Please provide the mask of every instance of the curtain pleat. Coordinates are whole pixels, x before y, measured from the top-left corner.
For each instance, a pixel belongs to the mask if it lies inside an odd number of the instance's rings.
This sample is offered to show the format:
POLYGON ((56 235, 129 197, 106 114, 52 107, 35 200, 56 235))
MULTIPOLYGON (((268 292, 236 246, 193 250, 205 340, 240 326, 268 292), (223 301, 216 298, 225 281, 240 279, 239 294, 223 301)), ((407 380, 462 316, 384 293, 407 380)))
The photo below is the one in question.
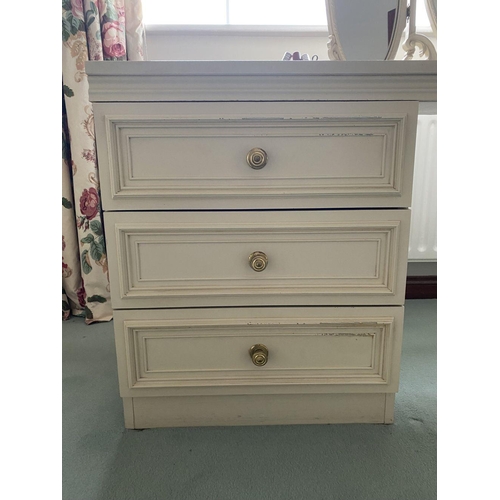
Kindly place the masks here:
POLYGON ((67 319, 71 315, 84 315, 87 323, 112 320, 108 266, 101 209, 98 168, 96 153, 93 109, 89 100, 88 81, 85 72, 85 61, 90 60, 142 60, 145 49, 145 36, 142 18, 141 0, 62 0, 62 17, 63 125, 63 173, 62 177, 63 207, 62 229, 63 237, 63 318, 67 319))
POLYGON ((62 110, 63 108, 62 141, 63 154, 62 163, 62 225, 63 229, 62 242, 62 273, 63 295, 63 318, 68 319, 70 314, 79 316, 84 315, 84 305, 80 305, 78 298, 77 290, 81 287, 81 279, 79 251, 73 194, 71 167, 71 155, 69 149, 69 143, 67 121, 64 100, 63 98, 62 110))

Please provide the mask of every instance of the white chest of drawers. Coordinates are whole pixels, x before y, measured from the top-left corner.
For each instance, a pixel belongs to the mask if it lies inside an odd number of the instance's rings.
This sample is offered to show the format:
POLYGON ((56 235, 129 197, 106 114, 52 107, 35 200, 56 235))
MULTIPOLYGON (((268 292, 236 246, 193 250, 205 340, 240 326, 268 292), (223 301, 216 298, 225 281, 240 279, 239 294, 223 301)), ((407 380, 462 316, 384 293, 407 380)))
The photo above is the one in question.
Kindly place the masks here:
POLYGON ((395 395, 398 389, 416 124, 419 102, 436 100, 436 66, 434 62, 156 62, 86 64, 94 108, 105 232, 108 251, 120 389, 128 428, 172 426, 358 422, 392 423, 395 395))

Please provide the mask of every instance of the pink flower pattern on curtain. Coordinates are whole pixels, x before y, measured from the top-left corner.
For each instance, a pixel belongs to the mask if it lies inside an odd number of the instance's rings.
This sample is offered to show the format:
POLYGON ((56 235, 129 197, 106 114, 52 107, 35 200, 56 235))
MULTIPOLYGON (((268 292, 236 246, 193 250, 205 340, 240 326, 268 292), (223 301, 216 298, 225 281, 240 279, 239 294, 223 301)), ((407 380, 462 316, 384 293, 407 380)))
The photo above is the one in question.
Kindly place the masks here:
POLYGON ((62 303, 63 320, 73 315, 85 317, 86 324, 96 321, 108 321, 112 319, 108 267, 100 202, 98 168, 96 155, 93 110, 89 98, 85 62, 89 60, 143 60, 145 51, 145 38, 141 0, 62 0, 62 85, 63 89, 62 118, 62 281, 63 288, 62 303))

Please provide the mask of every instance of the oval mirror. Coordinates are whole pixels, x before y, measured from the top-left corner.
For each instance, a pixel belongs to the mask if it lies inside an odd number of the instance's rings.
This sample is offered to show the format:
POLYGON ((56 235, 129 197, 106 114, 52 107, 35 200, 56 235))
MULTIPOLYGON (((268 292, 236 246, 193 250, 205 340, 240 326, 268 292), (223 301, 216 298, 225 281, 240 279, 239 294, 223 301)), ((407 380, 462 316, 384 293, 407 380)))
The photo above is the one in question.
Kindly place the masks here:
POLYGON ((407 12, 407 0, 326 0, 327 19, 329 32, 328 51, 330 60, 379 60, 394 59, 406 24, 407 12))

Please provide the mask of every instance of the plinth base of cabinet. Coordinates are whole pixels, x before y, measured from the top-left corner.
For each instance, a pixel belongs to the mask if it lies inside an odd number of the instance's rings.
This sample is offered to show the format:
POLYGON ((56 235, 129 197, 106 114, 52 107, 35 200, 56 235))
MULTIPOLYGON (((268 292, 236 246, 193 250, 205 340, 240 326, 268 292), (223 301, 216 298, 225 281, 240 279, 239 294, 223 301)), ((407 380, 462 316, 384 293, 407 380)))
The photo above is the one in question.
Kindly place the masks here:
POLYGON ((123 398, 126 428, 136 429, 167 427, 270 425, 308 424, 363 423, 380 423, 389 424, 394 422, 394 405, 395 393, 378 393, 374 394, 324 394, 228 396, 199 396, 123 398))

